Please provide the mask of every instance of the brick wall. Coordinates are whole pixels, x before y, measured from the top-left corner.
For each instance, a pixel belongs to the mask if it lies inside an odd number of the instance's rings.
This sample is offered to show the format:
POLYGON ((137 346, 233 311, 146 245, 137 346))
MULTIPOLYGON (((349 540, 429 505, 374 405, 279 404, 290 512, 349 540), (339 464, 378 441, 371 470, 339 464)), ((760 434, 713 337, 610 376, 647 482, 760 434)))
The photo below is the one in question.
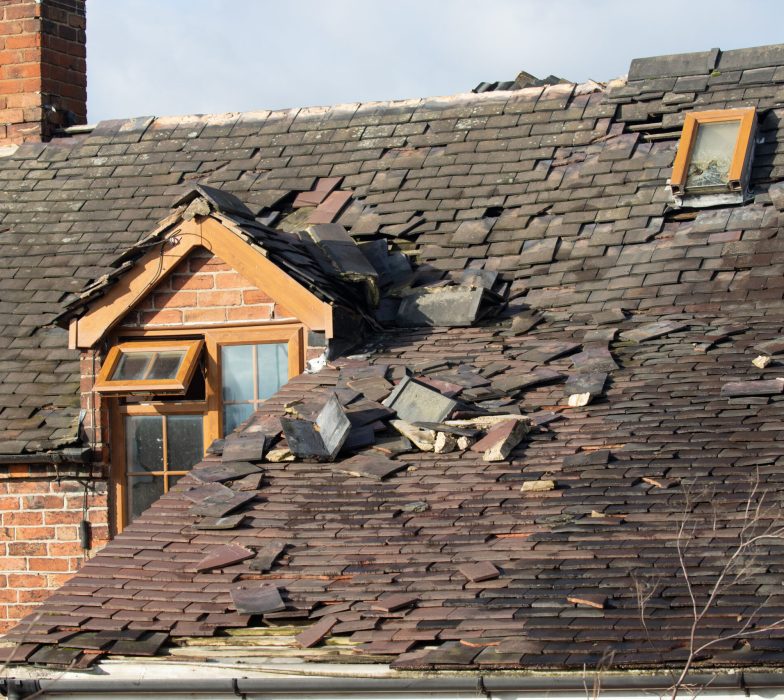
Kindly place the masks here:
POLYGON ((74 472, 59 475, 52 469, 39 466, 0 466, 0 634, 8 629, 75 573, 84 561, 106 543, 109 536, 106 481, 88 478, 81 484, 74 472), (79 524, 83 517, 84 482, 88 484, 87 519, 91 523, 92 549, 86 553, 82 550, 79 534, 79 524))
POLYGON ((102 399, 101 395, 93 390, 95 380, 101 368, 102 360, 102 353, 97 349, 91 349, 82 352, 80 358, 80 406, 84 412, 81 424, 86 444, 93 446, 92 461, 96 463, 106 463, 109 459, 106 430, 109 424, 108 407, 102 399))
POLYGON ((264 292, 259 290, 219 258, 205 249, 197 249, 177 266, 167 278, 152 291, 122 324, 127 327, 150 327, 170 325, 209 325, 215 323, 263 321, 293 319, 293 314, 275 302, 264 292))
POLYGON ((9 144, 48 139, 57 128, 86 121, 86 65, 85 0, 0 0, 0 146, 9 144))

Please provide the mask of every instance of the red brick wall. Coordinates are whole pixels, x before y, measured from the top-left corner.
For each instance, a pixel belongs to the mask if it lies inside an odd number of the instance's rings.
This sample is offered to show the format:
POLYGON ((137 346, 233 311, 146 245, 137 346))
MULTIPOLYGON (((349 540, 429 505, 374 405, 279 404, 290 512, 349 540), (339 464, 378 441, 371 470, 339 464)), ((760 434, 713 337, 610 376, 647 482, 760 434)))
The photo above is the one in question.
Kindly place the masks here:
POLYGON ((0 145, 48 139, 57 127, 66 125, 65 111, 74 113, 76 123, 84 123, 86 119, 86 63, 85 0, 0 0, 0 145))
POLYGON ((263 321, 293 319, 293 314, 275 302, 264 292, 255 287, 219 258, 203 248, 196 250, 176 267, 167 279, 157 286, 123 323, 125 327, 150 327, 170 325, 207 325, 215 323, 263 321))
POLYGON ((108 408, 99 393, 93 391, 94 384, 101 367, 101 354, 99 350, 92 349, 81 352, 80 361, 80 404, 84 412, 82 426, 87 444, 94 446, 95 450, 92 456, 92 460, 98 463, 105 462, 108 458, 108 454, 105 449, 106 431, 105 427, 108 426, 108 408))
MULTIPOLYGON (((38 466, 1 466, 0 471, 0 634, 35 608, 37 604, 74 574, 85 560, 79 537, 79 523, 82 519, 84 486, 70 474, 59 479, 54 470, 38 466)), ((87 479, 88 487, 87 518, 92 527, 92 548, 86 555, 92 555, 107 542, 109 536, 106 482, 101 479, 87 479)))

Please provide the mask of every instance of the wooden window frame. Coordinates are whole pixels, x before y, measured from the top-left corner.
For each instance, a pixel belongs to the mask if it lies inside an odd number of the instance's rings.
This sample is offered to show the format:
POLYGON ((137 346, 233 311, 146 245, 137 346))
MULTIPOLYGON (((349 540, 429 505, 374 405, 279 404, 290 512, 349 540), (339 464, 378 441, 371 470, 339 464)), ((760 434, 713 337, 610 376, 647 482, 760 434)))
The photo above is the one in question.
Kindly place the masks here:
POLYGON ((223 433, 223 417, 220 352, 223 345, 288 343, 288 379, 304 372, 305 354, 305 326, 298 322, 250 326, 246 324, 202 327, 165 327, 153 329, 118 329, 111 339, 117 344, 112 348, 129 344, 137 345, 147 342, 156 344, 182 342, 189 343, 200 342, 206 347, 205 400, 157 401, 122 405, 119 399, 126 394, 107 395, 110 418, 110 443, 112 467, 110 481, 115 508, 115 531, 120 533, 129 522, 127 495, 127 471, 126 439, 124 422, 127 415, 147 415, 200 414, 204 416, 203 428, 204 450, 223 433), (192 336, 190 340, 167 340, 173 336, 192 336), (118 336, 124 339, 121 343, 118 336))
MULTIPOLYGON (((112 442, 113 468, 110 474, 110 484, 115 504, 115 531, 119 533, 130 523, 127 483, 129 472, 127 468, 127 451, 125 427, 125 417, 130 416, 161 416, 163 420, 172 415, 201 415, 203 419, 202 436, 204 452, 211 442, 207 435, 207 401, 155 402, 123 405, 113 396, 110 407, 112 442)), ((168 471, 164 468, 161 473, 181 474, 178 470, 168 471)), ((167 446, 164 439, 164 466, 167 458, 166 452, 167 446)), ((168 480, 164 479, 164 493, 168 492, 168 480)), ((157 471, 149 474, 158 475, 157 471)), ((164 436, 167 431, 164 426, 164 436)))
POLYGON ((202 339, 186 340, 134 341, 120 343, 111 347, 95 382, 95 390, 100 393, 118 396, 137 393, 154 394, 184 394, 198 365, 198 359, 205 342, 202 339), (163 352, 171 350, 179 350, 185 348, 185 353, 174 379, 164 379, 116 380, 111 378, 118 366, 123 356, 130 355, 136 352, 163 352))
POLYGON ((221 360, 221 350, 222 346, 273 343, 288 343, 288 380, 304 371, 304 327, 300 324, 283 324, 279 326, 268 326, 252 328, 215 329, 205 331, 205 339, 207 347, 207 386, 208 422, 210 422, 210 433, 222 438, 223 432, 223 410, 221 377, 222 373, 221 360))
POLYGON ((716 188, 689 190, 686 186, 689 166, 699 127, 704 124, 738 121, 740 125, 729 171, 726 190, 733 192, 744 191, 748 176, 748 166, 750 162, 752 150, 752 138, 756 124, 756 108, 747 108, 693 112, 686 114, 680 140, 673 167, 670 183, 673 194, 677 196, 725 191, 725 188, 716 188))

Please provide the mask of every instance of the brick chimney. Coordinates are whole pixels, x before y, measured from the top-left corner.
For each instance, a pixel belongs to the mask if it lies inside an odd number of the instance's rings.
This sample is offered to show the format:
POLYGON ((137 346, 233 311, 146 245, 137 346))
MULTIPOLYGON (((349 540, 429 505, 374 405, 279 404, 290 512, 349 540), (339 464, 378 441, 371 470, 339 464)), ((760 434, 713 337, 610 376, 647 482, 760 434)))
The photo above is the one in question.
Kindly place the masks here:
POLYGON ((60 128, 86 122, 86 61, 85 0, 0 0, 0 146, 47 140, 60 128))

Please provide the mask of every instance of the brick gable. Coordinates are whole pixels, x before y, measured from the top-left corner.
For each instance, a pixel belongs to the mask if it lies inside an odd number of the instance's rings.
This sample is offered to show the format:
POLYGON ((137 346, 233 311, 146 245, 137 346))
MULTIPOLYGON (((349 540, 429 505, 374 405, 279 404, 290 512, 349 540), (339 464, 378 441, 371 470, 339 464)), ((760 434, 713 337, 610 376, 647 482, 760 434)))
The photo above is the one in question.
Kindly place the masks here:
POLYGON ((264 322, 272 320, 292 320, 293 314, 273 300, 266 292, 258 289, 219 258, 201 247, 193 252, 134 309, 123 322, 123 326, 132 328, 180 325, 205 325, 236 322, 264 322))

